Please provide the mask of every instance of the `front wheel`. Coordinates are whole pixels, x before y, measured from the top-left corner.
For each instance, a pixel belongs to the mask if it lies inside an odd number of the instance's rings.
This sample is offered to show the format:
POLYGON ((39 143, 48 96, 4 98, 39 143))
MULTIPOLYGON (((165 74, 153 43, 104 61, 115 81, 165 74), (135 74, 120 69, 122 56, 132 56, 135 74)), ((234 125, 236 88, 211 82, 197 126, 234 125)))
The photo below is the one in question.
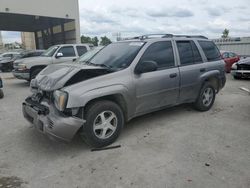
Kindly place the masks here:
POLYGON ((236 79, 241 79, 241 77, 239 76, 233 76, 235 80, 236 79))
POLYGON ((200 93, 195 103, 194 102, 194 106, 197 110, 202 111, 208 111, 212 106, 214 102, 215 98, 215 91, 214 87, 210 84, 209 83, 205 83, 202 88, 201 87, 200 93))
POLYGON ((85 118, 86 122, 83 126, 83 128, 81 134, 80 134, 86 143, 94 147, 103 147, 108 145, 114 142, 118 137, 123 127, 124 123, 124 117, 123 113, 121 109, 116 103, 109 101, 101 101, 94 103, 88 107, 87 106, 85 118))

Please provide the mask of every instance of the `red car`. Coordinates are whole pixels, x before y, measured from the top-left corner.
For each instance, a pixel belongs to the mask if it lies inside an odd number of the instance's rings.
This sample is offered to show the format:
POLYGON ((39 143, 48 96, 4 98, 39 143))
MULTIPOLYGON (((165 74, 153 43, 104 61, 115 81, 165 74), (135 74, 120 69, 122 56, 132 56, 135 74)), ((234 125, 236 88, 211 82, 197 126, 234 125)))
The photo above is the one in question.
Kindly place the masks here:
POLYGON ((228 73, 230 73, 232 65, 240 60, 240 57, 236 54, 232 52, 221 52, 221 55, 225 62, 225 71, 228 73))

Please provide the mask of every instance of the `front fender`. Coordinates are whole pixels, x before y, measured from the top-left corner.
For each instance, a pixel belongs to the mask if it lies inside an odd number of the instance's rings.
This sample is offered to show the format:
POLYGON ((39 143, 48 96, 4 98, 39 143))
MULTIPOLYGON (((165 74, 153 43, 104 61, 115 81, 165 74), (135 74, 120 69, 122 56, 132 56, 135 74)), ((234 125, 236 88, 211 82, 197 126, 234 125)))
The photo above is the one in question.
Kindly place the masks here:
POLYGON ((113 85, 102 87, 87 91, 81 94, 73 92, 68 92, 69 94, 69 96, 67 104, 67 108, 83 107, 90 101, 94 99, 98 99, 98 98, 111 95, 120 94, 124 97, 125 101, 128 102, 130 97, 129 96, 128 88, 123 85, 117 84, 118 85, 113 85))

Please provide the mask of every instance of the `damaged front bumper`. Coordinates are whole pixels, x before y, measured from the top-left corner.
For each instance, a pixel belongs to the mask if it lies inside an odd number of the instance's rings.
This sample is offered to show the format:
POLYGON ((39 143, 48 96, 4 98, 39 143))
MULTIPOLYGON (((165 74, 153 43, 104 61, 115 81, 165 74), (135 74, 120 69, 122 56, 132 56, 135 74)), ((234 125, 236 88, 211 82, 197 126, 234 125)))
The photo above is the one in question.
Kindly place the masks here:
POLYGON ((31 97, 28 97, 22 105, 22 109, 24 117, 31 123, 35 126, 36 129, 45 134, 51 138, 57 139, 65 141, 70 141, 85 122, 85 120, 75 117, 67 116, 63 114, 56 109, 53 104, 49 104, 47 101, 43 101, 40 103, 33 101, 31 97))
POLYGON ((13 70, 12 73, 15 78, 19 79, 30 80, 30 75, 29 70, 20 71, 16 70, 13 70))
POLYGON ((250 76, 250 70, 231 70, 231 74, 234 76, 242 77, 246 77, 249 78, 250 76))

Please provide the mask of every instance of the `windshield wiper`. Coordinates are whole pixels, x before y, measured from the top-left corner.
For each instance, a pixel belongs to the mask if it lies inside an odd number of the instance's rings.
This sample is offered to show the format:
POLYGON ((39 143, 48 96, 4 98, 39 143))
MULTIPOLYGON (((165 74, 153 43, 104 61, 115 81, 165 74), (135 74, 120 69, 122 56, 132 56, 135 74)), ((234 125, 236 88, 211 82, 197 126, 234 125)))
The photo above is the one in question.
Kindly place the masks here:
POLYGON ((96 64, 89 61, 84 61, 82 62, 86 62, 87 65, 97 66, 102 67, 104 67, 110 70, 112 69, 112 67, 108 65, 104 64, 96 64))
POLYGON ((112 67, 108 65, 104 64, 94 64, 97 66, 104 67, 110 69, 112 69, 112 67))

